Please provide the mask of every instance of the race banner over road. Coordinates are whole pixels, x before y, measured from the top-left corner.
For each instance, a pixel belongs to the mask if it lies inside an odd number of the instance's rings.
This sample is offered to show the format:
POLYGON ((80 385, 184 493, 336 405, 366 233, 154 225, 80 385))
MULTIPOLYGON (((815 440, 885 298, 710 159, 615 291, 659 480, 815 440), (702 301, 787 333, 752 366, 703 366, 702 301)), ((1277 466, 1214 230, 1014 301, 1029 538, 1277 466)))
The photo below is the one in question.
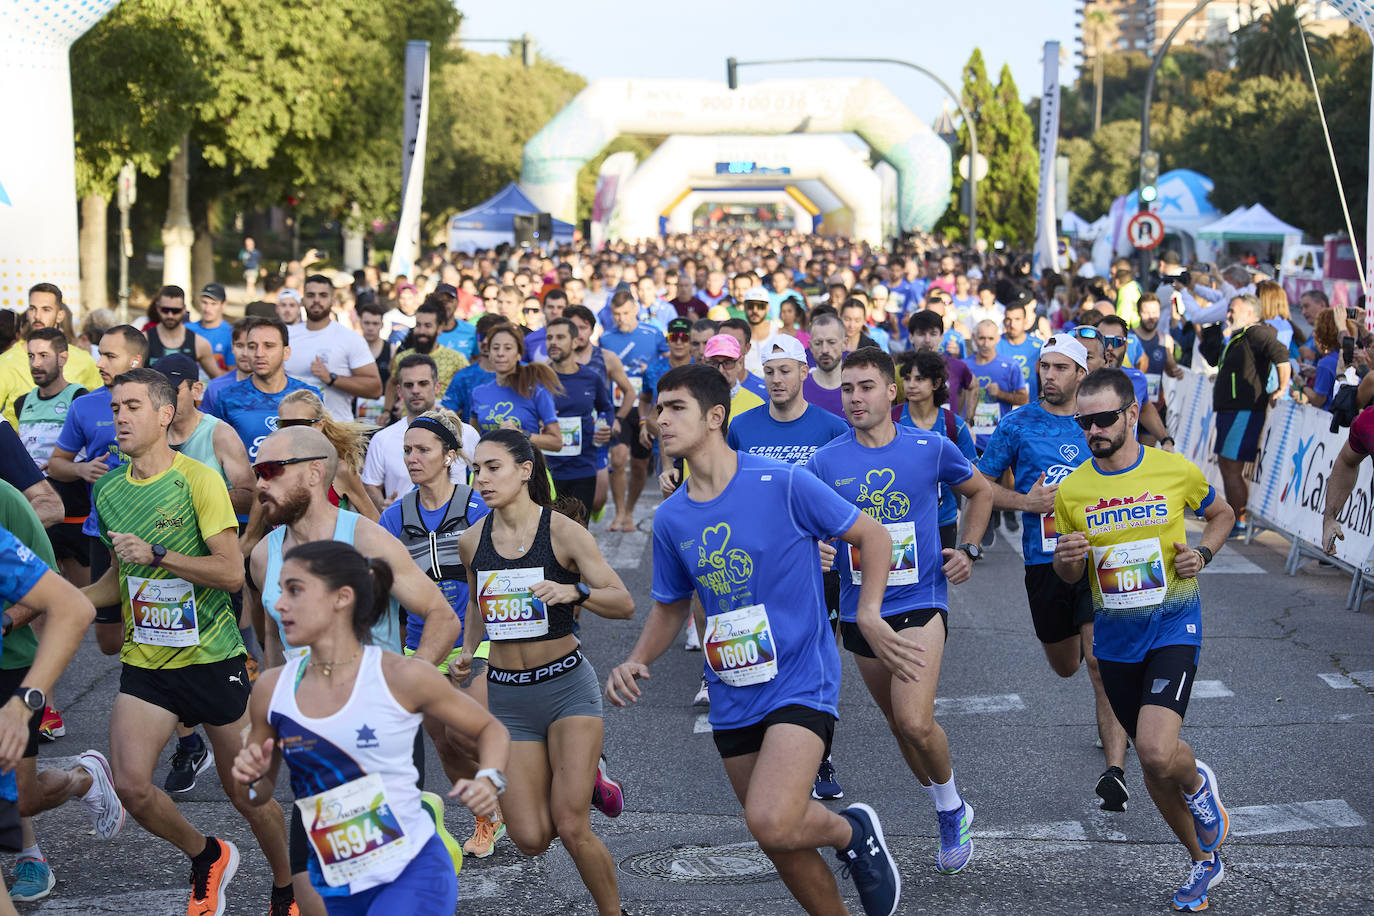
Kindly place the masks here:
MULTIPOLYGON (((1323 410, 1285 400, 1269 413, 1261 438, 1257 461, 1245 467, 1245 475, 1250 485, 1248 509, 1285 535, 1319 545, 1327 484, 1335 459, 1348 436, 1348 430, 1330 431, 1331 415, 1323 410)), ((1221 496, 1222 482, 1214 451, 1215 414, 1212 408, 1212 382, 1200 373, 1186 370, 1184 378, 1178 381, 1166 375, 1163 380, 1170 432, 1176 440, 1176 450, 1198 465, 1221 496)), ((1358 569, 1374 573, 1374 506, 1371 502, 1371 463, 1363 462, 1353 492, 1338 516, 1346 537, 1337 543, 1336 557, 1358 569)))
POLYGON ((402 191, 401 215, 389 270, 393 277, 403 275, 412 278, 414 262, 420 251, 421 212, 428 115, 429 43, 425 41, 409 41, 406 50, 405 93, 405 110, 403 126, 402 191))

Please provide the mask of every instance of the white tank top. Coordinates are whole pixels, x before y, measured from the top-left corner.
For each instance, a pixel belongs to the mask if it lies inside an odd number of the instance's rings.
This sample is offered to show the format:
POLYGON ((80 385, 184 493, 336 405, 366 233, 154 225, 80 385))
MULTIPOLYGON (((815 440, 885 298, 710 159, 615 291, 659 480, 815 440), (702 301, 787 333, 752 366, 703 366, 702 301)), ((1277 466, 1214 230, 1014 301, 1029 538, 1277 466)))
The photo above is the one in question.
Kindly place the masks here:
POLYGON ((278 745, 289 768, 291 784, 310 840, 309 875, 323 896, 347 896, 394 880, 435 833, 434 823, 422 808, 412 752, 422 715, 406 711, 392 695, 382 670, 382 649, 366 645, 351 694, 341 709, 323 719, 305 716, 296 704, 295 692, 305 658, 297 657, 284 664, 269 705, 268 721, 278 733, 278 745))

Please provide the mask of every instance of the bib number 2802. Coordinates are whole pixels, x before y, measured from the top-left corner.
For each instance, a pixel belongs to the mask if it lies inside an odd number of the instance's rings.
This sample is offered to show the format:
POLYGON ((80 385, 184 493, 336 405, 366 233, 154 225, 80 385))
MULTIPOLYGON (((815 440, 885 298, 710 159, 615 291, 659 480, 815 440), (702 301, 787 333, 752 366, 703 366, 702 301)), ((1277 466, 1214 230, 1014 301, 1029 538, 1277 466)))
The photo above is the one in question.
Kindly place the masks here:
POLYGON ((174 578, 161 579, 127 576, 134 642, 146 645, 181 648, 199 644, 197 612, 193 585, 183 580, 174 578))

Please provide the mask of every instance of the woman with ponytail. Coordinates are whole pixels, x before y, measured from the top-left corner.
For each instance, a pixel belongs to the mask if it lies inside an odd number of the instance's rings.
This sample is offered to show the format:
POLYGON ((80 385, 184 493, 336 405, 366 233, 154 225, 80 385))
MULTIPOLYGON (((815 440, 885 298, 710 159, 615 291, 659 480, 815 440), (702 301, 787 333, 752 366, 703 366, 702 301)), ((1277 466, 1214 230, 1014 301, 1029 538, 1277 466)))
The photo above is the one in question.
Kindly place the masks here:
POLYGON ((602 916, 618 916, 620 909, 614 860, 591 828, 589 810, 593 804, 613 818, 624 808, 620 787, 605 775, 601 754, 603 738, 602 703, 597 677, 572 631, 578 607, 612 620, 633 617, 634 601, 600 552, 593 535, 576 522, 554 511, 543 455, 524 434, 507 428, 486 433, 476 448, 473 485, 492 512, 466 530, 459 540, 459 551, 468 576, 469 597, 462 653, 455 671, 460 680, 468 675, 477 647, 489 636, 488 707, 511 733, 510 794, 502 801, 507 833, 525 855, 540 855, 557 836, 573 859, 602 916))
POLYGON ((523 333, 509 322, 494 328, 487 334, 489 367, 497 374, 495 379, 472 390, 468 415, 479 431, 485 433, 500 429, 512 430, 526 434, 537 449, 557 451, 563 446, 553 394, 563 394, 563 388, 556 373, 545 363, 522 363, 525 353, 523 333))
POLYGON ((393 575, 384 560, 368 560, 351 545, 337 541, 314 541, 294 547, 283 558, 279 607, 284 638, 310 651, 260 675, 250 701, 251 733, 234 763, 234 777, 250 787, 250 800, 259 805, 272 798, 279 765, 285 760, 310 844, 308 880, 324 901, 328 915, 453 912, 458 898, 453 863, 422 804, 412 752, 422 718, 429 716, 468 738, 475 746, 480 768, 472 779, 458 779, 450 792, 477 816, 490 816, 505 785, 510 735, 481 705, 453 689, 432 664, 371 646, 371 629, 388 607, 393 575))

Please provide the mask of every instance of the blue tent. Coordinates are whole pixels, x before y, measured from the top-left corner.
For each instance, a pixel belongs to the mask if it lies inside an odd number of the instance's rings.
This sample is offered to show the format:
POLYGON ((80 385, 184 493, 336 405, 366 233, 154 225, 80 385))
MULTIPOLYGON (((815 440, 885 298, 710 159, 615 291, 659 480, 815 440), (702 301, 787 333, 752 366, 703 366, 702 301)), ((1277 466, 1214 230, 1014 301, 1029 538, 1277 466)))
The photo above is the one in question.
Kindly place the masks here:
MULTIPOLYGON (((514 244, 513 218, 517 215, 538 213, 540 209, 512 182, 488 200, 450 218, 449 251, 460 251, 471 254, 478 249, 491 249, 502 243, 514 244)), ((572 243, 574 228, 571 224, 554 219, 553 244, 572 243)))

